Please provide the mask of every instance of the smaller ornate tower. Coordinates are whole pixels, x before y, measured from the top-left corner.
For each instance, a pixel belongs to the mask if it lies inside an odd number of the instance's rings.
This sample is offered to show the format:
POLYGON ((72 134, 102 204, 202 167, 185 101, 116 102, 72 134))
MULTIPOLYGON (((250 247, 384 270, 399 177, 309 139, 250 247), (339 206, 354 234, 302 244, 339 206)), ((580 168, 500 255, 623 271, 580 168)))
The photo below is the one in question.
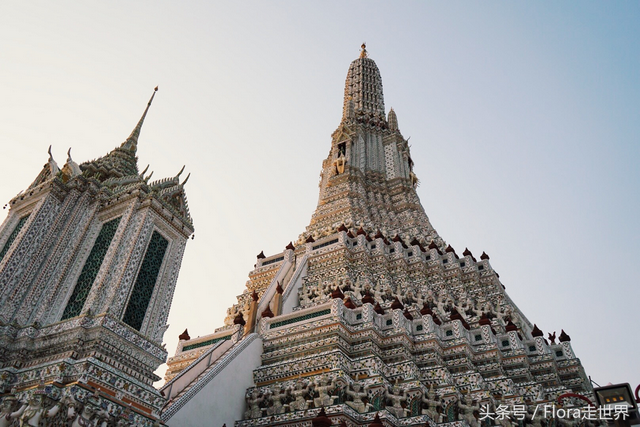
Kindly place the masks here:
POLYGON ((180 180, 181 171, 175 176, 150 183, 146 170, 139 173, 136 154, 139 134, 156 92, 156 88, 139 122, 127 139, 107 155, 79 165, 72 160, 70 149, 67 161, 60 170, 49 149, 49 160, 32 184, 9 202, 10 210, 0 229, 0 385, 0 395, 14 389, 19 398, 27 398, 36 384, 44 382, 45 394, 56 401, 64 393, 83 403, 92 394, 109 417, 126 416, 131 424, 151 425, 165 401, 152 385, 160 378, 153 373, 167 356, 162 340, 186 242, 194 230, 188 208, 184 185, 188 179, 180 180))

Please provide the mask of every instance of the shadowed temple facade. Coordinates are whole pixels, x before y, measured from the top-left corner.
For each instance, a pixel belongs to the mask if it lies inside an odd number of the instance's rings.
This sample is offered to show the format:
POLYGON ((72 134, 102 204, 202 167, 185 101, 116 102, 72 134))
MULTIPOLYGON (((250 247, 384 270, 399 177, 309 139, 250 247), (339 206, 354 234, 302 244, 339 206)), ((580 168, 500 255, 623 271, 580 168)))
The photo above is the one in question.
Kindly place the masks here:
POLYGON ((476 258, 467 248, 459 254, 434 230, 415 192, 418 184, 408 143, 400 132, 398 118, 392 108, 386 115, 380 71, 363 46, 360 57, 351 63, 346 77, 342 121, 332 135, 329 156, 323 161, 318 205, 306 230, 280 253, 267 256, 261 252, 238 303, 229 309, 223 326, 210 335, 191 339, 186 330, 182 335, 175 355, 169 361, 163 393, 168 400, 161 417, 170 426, 288 426, 355 425, 418 426, 437 423, 464 425, 519 425, 542 422, 530 418, 535 405, 560 400, 568 407, 585 405, 580 396, 591 397, 592 388, 566 333, 546 339, 510 299, 485 253, 476 258), (482 419, 481 413, 501 407, 519 409, 529 421, 482 419))
POLYGON ((158 378, 153 372, 168 356, 161 341, 186 241, 194 231, 180 175, 154 182, 138 170, 136 154, 139 133, 149 106, 129 138, 106 156, 78 165, 70 157, 60 170, 52 156, 32 185, 10 201, 10 211, 0 230, 0 395, 3 399, 0 426, 66 426, 218 426, 433 426, 552 425, 532 415, 535 405, 558 402, 567 407, 583 406, 594 392, 566 333, 546 337, 511 301, 485 253, 477 257, 467 249, 458 253, 435 231, 418 198, 414 162, 394 109, 385 110, 381 74, 364 47, 347 71, 341 123, 331 136, 330 152, 322 164, 318 204, 305 231, 278 254, 260 254, 236 305, 229 308, 224 324, 211 334, 192 339, 185 329, 174 356, 169 358, 165 384, 158 391, 151 386, 158 378), (497 419, 488 415, 502 408, 519 409, 523 418, 497 419))

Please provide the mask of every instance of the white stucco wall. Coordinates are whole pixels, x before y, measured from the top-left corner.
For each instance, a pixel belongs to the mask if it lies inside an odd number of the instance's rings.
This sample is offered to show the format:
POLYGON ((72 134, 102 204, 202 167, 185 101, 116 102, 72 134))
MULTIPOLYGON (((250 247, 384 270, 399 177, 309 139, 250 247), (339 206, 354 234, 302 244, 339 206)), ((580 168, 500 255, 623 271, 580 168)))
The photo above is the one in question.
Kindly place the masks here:
POLYGON ((306 255, 300 262, 291 279, 292 281, 287 287, 285 291, 284 298, 282 302, 282 310, 281 314, 288 314, 292 312, 294 307, 299 306, 299 301, 298 292, 302 284, 302 278, 306 275, 308 263, 306 255), (289 290, 290 286, 292 290, 289 290))
POLYGON ((212 379, 166 422, 171 427, 221 427, 224 423, 228 427, 232 427, 235 421, 243 418, 245 407, 245 393, 248 388, 253 386, 253 370, 260 366, 262 350, 262 339, 253 334, 244 339, 253 339, 251 343, 240 351, 233 350, 219 362, 225 363, 212 379))

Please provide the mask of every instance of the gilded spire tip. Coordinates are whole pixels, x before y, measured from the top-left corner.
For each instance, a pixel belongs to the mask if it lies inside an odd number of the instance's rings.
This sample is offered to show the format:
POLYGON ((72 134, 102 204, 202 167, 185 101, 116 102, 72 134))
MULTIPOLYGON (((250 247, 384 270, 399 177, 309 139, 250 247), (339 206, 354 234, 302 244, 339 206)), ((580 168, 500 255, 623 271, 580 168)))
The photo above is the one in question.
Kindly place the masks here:
POLYGON ((360 58, 366 58, 368 57, 368 53, 366 49, 366 42, 363 42, 361 46, 361 49, 360 58))

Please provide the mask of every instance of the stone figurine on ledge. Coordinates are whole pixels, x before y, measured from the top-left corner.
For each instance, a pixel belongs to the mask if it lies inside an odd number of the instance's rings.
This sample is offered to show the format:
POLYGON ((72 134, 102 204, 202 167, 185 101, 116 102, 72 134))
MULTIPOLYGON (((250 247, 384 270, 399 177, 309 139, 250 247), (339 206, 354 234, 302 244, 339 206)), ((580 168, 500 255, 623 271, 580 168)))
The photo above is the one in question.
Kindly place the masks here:
POLYGON ((46 395, 43 387, 39 387, 30 398, 27 406, 19 417, 20 421, 19 427, 39 427, 40 421, 44 419, 53 417, 61 410, 61 403, 57 402, 52 408, 46 409, 44 405, 44 399, 46 395))
POLYGON ((353 402, 352 400, 345 403, 358 412, 363 413, 368 411, 371 406, 369 403, 364 404, 363 398, 367 397, 366 389, 361 391, 362 387, 359 382, 354 382, 351 387, 352 389, 347 388, 346 393, 353 398, 353 402))
POLYGON ((436 423, 442 423, 442 414, 437 410, 442 408, 442 404, 437 398, 436 392, 433 390, 433 386, 431 386, 426 394, 422 395, 422 402, 426 405, 426 409, 422 409, 422 414, 427 415, 436 423))
POLYGON ((397 418, 403 418, 407 416, 407 410, 402 407, 402 401, 407 401, 407 393, 402 391, 396 384, 391 389, 387 391, 385 395, 387 399, 392 403, 386 406, 387 411, 391 413, 397 418))
POLYGON ((480 407, 478 404, 475 404, 471 395, 467 394, 464 398, 464 403, 461 401, 458 402, 458 407, 461 413, 461 418, 465 421, 472 427, 479 427, 479 424, 474 414, 475 411, 479 411, 480 407))
POLYGON ((14 395, 8 395, 3 399, 2 404, 0 408, 0 427, 9 427, 13 419, 20 417, 25 410, 28 405, 24 404, 17 410, 18 402, 14 395))
POLYGON ((97 394, 86 398, 84 406, 80 413, 76 413, 76 401, 70 396, 67 401, 68 405, 67 417, 70 423, 70 427, 106 427, 108 424, 108 415, 105 411, 101 409, 99 398, 97 394))

